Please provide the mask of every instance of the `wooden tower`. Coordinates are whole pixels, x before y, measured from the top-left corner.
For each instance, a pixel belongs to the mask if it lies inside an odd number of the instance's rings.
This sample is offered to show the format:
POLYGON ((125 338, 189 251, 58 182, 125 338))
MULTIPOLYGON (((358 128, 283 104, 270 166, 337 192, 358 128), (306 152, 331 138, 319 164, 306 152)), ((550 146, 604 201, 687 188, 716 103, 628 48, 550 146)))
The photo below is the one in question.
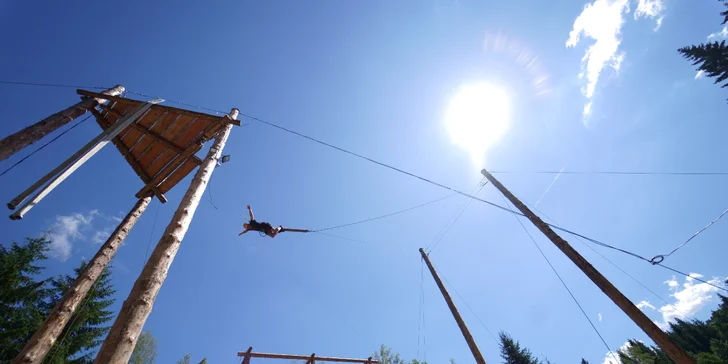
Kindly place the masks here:
POLYGON ((82 101, 0 141, 0 155, 9 156, 87 111, 92 113, 102 130, 100 134, 62 163, 8 203, 9 208, 16 210, 10 217, 18 221, 56 187, 108 143, 114 144, 126 161, 142 181, 142 186, 136 195, 136 203, 96 254, 13 362, 18 363, 41 363, 77 308, 96 280, 107 266, 121 244, 154 197, 163 203, 167 202, 165 194, 199 166, 198 170, 172 219, 139 277, 96 358, 96 363, 127 363, 145 321, 190 223, 203 192, 219 159, 233 125, 240 125, 237 108, 222 117, 161 105, 164 100, 140 101, 119 96, 124 87, 118 86, 103 93, 77 90, 82 101), (196 156, 206 142, 215 139, 204 160, 196 156))

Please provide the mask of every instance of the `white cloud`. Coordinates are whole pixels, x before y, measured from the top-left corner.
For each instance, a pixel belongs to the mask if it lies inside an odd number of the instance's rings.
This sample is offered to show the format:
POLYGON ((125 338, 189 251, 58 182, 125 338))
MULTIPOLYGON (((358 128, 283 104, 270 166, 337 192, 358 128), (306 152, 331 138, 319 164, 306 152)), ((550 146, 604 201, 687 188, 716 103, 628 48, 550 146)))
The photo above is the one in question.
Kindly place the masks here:
POLYGON ((90 227, 94 217, 99 214, 97 210, 93 210, 86 214, 76 213, 65 216, 56 216, 56 220, 51 226, 49 230, 49 238, 51 241, 51 254, 60 260, 64 261, 70 257, 72 245, 72 241, 85 239, 84 235, 80 232, 90 227))
POLYGON ((598 313, 598 318, 599 322, 602 322, 603 318, 602 313, 598 313))
POLYGON ((696 80, 702 79, 704 76, 704 72, 703 70, 699 70, 696 74, 695 77, 696 80))
POLYGON ((665 282, 673 292, 671 295, 676 301, 670 305, 662 306, 659 310, 663 317, 662 322, 656 323, 664 329, 668 327, 669 323, 674 322, 676 318, 685 319, 693 316, 698 312, 712 300, 713 296, 719 289, 711 285, 722 286, 722 279, 716 278, 707 281, 711 284, 705 283, 696 283, 695 278, 702 278, 702 275, 695 273, 690 273, 690 277, 686 277, 685 281, 681 288, 675 277, 665 282))
POLYGON ((637 8, 634 14, 635 21, 641 17, 650 18, 656 18, 656 26, 654 29, 656 32, 660 27, 664 18, 664 13, 666 8, 663 0, 639 0, 637 8))
POLYGON ((593 39, 594 43, 588 48, 582 60, 582 72, 579 77, 586 75, 587 83, 584 93, 587 98, 592 98, 601 72, 605 65, 610 64, 613 68, 618 69, 625 55, 619 52, 619 46, 621 42, 621 29, 624 22, 623 14, 629 12, 629 0, 594 0, 594 2, 586 5, 581 13, 574 22, 572 30, 566 43, 566 47, 574 47, 579 43, 581 35, 593 39))
POLYGON ((636 305, 637 308, 642 309, 646 307, 647 308, 649 308, 653 310, 656 310, 656 307, 648 302, 648 301, 643 300, 636 305))
POLYGON ((102 230, 96 231, 94 235, 91 240, 95 243, 100 244, 104 243, 109 237, 111 232, 110 229, 105 229, 107 230, 102 230))
MULTIPOLYGON (((603 361, 603 364, 620 364, 622 363, 617 352, 612 353, 606 353, 605 357, 603 361)), ((626 353, 628 348, 631 346, 631 342, 627 342, 621 346, 618 350, 618 352, 622 352, 626 353)))
POLYGON ((709 39, 707 40, 718 39, 723 39, 728 38, 728 25, 725 25, 722 29, 721 31, 714 33, 710 34, 707 38, 709 39))
POLYGON ((592 102, 592 100, 585 105, 583 112, 583 116, 585 119, 591 114, 592 102))

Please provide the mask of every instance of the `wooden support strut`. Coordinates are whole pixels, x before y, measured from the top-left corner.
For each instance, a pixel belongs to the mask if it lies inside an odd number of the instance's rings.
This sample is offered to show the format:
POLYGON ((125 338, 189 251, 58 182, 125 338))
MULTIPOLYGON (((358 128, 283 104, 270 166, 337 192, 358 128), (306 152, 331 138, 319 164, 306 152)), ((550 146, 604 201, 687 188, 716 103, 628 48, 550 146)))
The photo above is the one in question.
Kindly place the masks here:
POLYGON ((6 159, 22 149, 43 138, 43 137, 82 115, 89 110, 106 101, 110 97, 119 95, 125 91, 123 86, 118 85, 110 89, 106 90, 101 93, 95 93, 94 96, 84 96, 80 102, 73 105, 38 122, 0 140, 0 161, 6 159))
POLYGON ((71 286, 66 291, 61 301, 58 302, 40 327, 26 344, 22 351, 18 354, 12 362, 14 364, 37 364, 41 363, 52 347, 80 304, 86 296, 93 285, 108 265, 131 230, 148 206, 151 200, 151 196, 146 196, 138 201, 105 242, 71 286))
MULTIPOLYGON (((185 150, 175 145, 161 135, 136 123, 129 125, 138 130, 146 135, 163 144, 167 148, 171 149, 178 154, 183 154, 185 150)), ((122 117, 122 115, 117 111, 108 107, 107 105, 99 105, 103 110, 108 112, 118 117, 122 117)), ((192 156, 191 158, 197 165, 201 164, 202 160, 196 156, 192 156)))
MULTIPOLYGON (((77 169, 95 154, 124 129, 147 111, 148 111, 152 104, 158 103, 165 100, 157 99, 140 105, 136 110, 128 115, 122 121, 121 119, 105 130, 73 155, 52 171, 43 177, 7 204, 10 209, 15 209, 19 204, 24 203, 17 211, 9 217, 14 220, 21 220, 23 216, 77 169), (32 193, 40 189, 32 199, 25 201, 32 193)), ((145 196, 141 195, 138 198, 145 196)))
MULTIPOLYGON (((157 187, 175 171, 180 166, 189 158, 195 155, 202 147, 201 143, 193 143, 181 154, 179 155, 168 164, 145 186, 137 192, 136 196, 138 197, 143 195, 153 188, 157 187)), ((219 127, 216 123, 208 127, 203 133, 203 139, 211 137, 211 132, 219 127)), ((225 123, 223 129, 230 125, 235 125, 230 117, 226 115, 225 117, 221 118, 225 123)))
POLYGON ((487 171, 483 169, 481 173, 515 206, 575 264, 596 285, 656 343, 668 356, 671 360, 678 364, 695 364, 694 360, 679 346, 670 339, 667 334, 663 331, 612 284, 612 283, 597 270, 566 241, 557 234, 487 171))
MULTIPOLYGON (((133 169, 145 184, 150 182, 151 179, 138 162, 132 155, 127 147, 123 144, 119 135, 118 135, 113 138, 113 142, 133 169)), ((152 189, 153 194, 157 197, 160 202, 164 203, 168 202, 166 197, 157 187, 152 189)), ((100 125, 104 125, 105 118, 100 112, 95 109, 91 109, 92 114, 96 117, 100 125)), ((134 122, 130 125, 136 125, 134 122)))
POLYGON ((443 296, 460 330, 466 341, 477 364, 486 364, 485 360, 482 355, 460 314, 450 296, 436 272, 428 256, 421 247, 419 251, 443 296))
MULTIPOLYGON (((94 92, 79 89, 75 92, 80 95, 91 97, 103 97, 111 101, 129 102, 129 99, 124 98, 117 96, 112 96, 104 95, 94 92)), ((202 113, 194 112, 187 110, 172 107, 168 106, 165 106, 166 109, 174 113, 179 114, 192 116, 194 117, 219 118, 219 116, 202 113)), ((241 126, 241 122, 236 119, 229 122, 236 126, 241 126)))
MULTIPOLYGON (((189 187, 158 243, 150 256, 123 305, 94 361, 95 364, 124 364, 128 362, 146 320, 151 312, 154 301, 168 273, 170 267, 186 233, 213 171, 216 166, 233 125, 229 122, 218 132, 214 142, 191 182, 189 187)), ((228 115, 230 119, 235 119, 239 112, 236 108, 228 115)))
POLYGON ((260 353, 252 352, 252 347, 245 352, 238 352, 238 357, 251 358, 280 359, 291 360, 305 360, 309 361, 313 358, 319 362, 335 362, 348 363, 379 364, 379 361, 375 360, 370 357, 366 359, 345 358, 316 356, 313 354, 308 356, 304 355, 278 354, 268 353, 260 353))

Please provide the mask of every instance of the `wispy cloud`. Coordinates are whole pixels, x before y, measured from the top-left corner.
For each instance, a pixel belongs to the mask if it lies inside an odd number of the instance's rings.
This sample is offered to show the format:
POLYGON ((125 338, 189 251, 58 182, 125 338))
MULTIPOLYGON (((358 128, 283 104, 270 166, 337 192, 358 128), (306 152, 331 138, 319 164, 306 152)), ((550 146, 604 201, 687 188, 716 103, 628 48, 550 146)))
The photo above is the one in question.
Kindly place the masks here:
POLYGON ((666 328, 677 319, 687 319, 693 316, 709 303, 711 302, 714 295, 719 289, 711 285, 722 286, 723 282, 718 277, 707 281, 711 284, 705 283, 698 283, 691 277, 698 278, 703 278, 702 274, 690 273, 690 277, 686 277, 682 287, 674 276, 669 280, 664 283, 669 286, 673 292, 671 295, 675 300, 671 305, 662 306, 659 310, 663 317, 662 322, 658 322, 659 327, 666 328))
POLYGON ((653 31, 657 31, 661 26, 663 21, 666 8, 663 0, 639 0, 637 8, 634 14, 634 19, 636 20, 642 17, 647 18, 651 18, 656 19, 656 25, 653 31))
MULTIPOLYGON (((620 52, 619 47, 621 43, 621 30, 624 23, 624 16, 629 10, 629 0, 594 0, 594 2, 587 4, 574 22, 572 30, 566 43, 566 47, 575 47, 583 37, 592 39, 593 43, 589 47, 582 59, 582 69, 579 75, 580 79, 586 77, 587 83, 583 91, 587 99, 592 98, 601 73, 604 67, 608 65, 618 71, 624 58, 624 52, 620 52)), ((584 109, 584 115, 588 116, 591 109, 591 100, 584 109)))
POLYGON ((611 353, 606 353, 605 357, 603 361, 603 364, 622 364, 621 359, 620 361, 619 356, 618 352, 619 352, 627 353, 627 351, 631 346, 631 342, 627 342, 621 346, 617 351, 617 352, 611 353))
POLYGON ((725 25, 722 29, 721 31, 708 35, 708 40, 715 40, 728 38, 728 25, 725 25))
POLYGON ((537 207, 543 199, 548 193, 556 182, 568 164, 561 168, 561 169, 556 175, 549 186, 547 188, 542 195, 537 201, 534 206, 537 207))
POLYGON ((640 309, 647 308, 654 310, 656 310, 656 307, 645 300, 643 300, 636 305, 636 307, 640 309))
MULTIPOLYGON (((702 278, 702 275, 695 273, 690 273, 690 277, 686 277, 682 286, 674 276, 670 279, 664 282, 672 293, 669 295, 675 300, 671 304, 667 304, 658 308, 646 301, 639 302, 636 306, 641 309, 649 308, 654 311, 658 311, 662 316, 662 320, 655 323, 663 329, 669 328, 669 324, 675 322, 676 319, 688 319, 692 317, 704 307, 711 302, 713 296, 719 289, 707 283, 696 283, 695 278, 702 278)), ((721 279, 715 278, 707 282, 717 286, 723 285, 721 279)))
POLYGON ((702 79, 704 76, 704 72, 703 70, 699 70, 696 74, 695 77, 696 80, 702 79))
POLYGON ((109 238, 111 231, 111 229, 104 229, 106 230, 102 230, 96 231, 91 240, 95 243, 97 244, 101 244, 105 242, 109 238))
POLYGON ((85 214, 81 213, 74 213, 70 215, 62 216, 56 216, 55 222, 50 227, 48 236, 51 241, 50 250, 51 255, 63 261, 67 260, 71 254, 72 242, 78 240, 86 239, 82 232, 90 228, 93 220, 98 214, 98 210, 92 210, 85 214))
POLYGON ((598 318, 599 322, 602 322, 603 318, 602 313, 598 313, 598 318))

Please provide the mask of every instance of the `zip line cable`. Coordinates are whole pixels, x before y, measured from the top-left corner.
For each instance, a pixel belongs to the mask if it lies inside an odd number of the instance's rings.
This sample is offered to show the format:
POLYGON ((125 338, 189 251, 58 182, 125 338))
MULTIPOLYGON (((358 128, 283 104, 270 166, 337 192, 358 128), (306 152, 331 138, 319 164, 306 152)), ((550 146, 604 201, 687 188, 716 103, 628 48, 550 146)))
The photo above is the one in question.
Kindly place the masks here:
POLYGON ((458 195, 455 193, 449 195, 424 203, 406 209, 367 219, 345 224, 314 230, 309 231, 312 232, 320 232, 351 226, 381 219, 397 215, 403 213, 435 203, 452 197, 458 195))
POLYGON ((671 255, 686 245, 692 240, 704 231, 706 230, 728 213, 728 209, 724 210, 720 215, 694 234, 684 242, 678 246, 669 253, 665 255, 659 255, 652 259, 654 260, 658 257, 663 257, 663 259, 670 256, 671 255))
MULTIPOLYGON (((421 272, 420 293, 419 302, 418 325, 418 334, 417 351, 416 358, 420 359, 419 358, 421 329, 424 324, 425 319, 424 316, 424 260, 425 259, 421 258, 421 272)), ((423 337, 423 346, 426 346, 426 339, 427 338, 423 337)))
POLYGON ((444 275, 440 271, 439 275, 445 281, 461 300, 473 315, 480 323, 483 327, 497 344, 499 344, 499 341, 487 326, 478 316, 467 302, 459 293, 455 288, 444 275))
MULTIPOLYGON (((673 308, 676 312, 680 313, 683 317, 688 318, 693 318, 687 315, 682 312, 675 306, 662 297, 633 276, 627 272, 615 263, 602 254, 597 250, 593 248, 583 240, 576 236, 577 241, 578 241, 586 247, 598 255, 638 284, 654 296, 667 305, 673 308)), ((551 218, 534 206, 524 201, 524 203, 530 207, 538 212, 547 219, 555 223, 557 222, 551 218)))
MULTIPOLYGON (((580 310, 591 326, 594 330, 613 358, 619 363, 616 356, 592 321, 568 286, 538 244, 528 230, 519 217, 514 215, 515 218, 526 233, 534 245, 535 245, 542 256, 546 261, 560 281, 580 310)), ((508 203, 504 196, 501 196, 506 204, 508 203)))
POLYGON ((24 162, 36 153, 43 149, 57 140, 67 133, 75 128, 87 120, 93 115, 89 114, 88 116, 78 122, 74 124, 69 128, 65 130, 46 143, 36 149, 32 152, 15 163, 6 169, 1 173, 0 172, 0 177, 4 175, 17 166, 24 162))
POLYGON ((694 172, 655 172, 643 171, 645 172, 613 171, 538 171, 517 171, 496 170, 488 172, 492 174, 560 174, 583 175, 628 175, 637 176, 642 175, 646 176, 651 175, 666 175, 689 176, 719 176, 728 175, 728 172, 708 171, 700 172, 702 171, 694 172))
MULTIPOLYGON (((284 127, 244 113, 240 113, 241 116, 257 121, 264 124, 342 152, 398 172, 423 181, 433 185, 481 202, 513 214, 525 217, 522 213, 477 197, 401 169, 342 148, 284 127)), ((728 172, 608 172, 552 171, 538 171, 529 173, 554 174, 558 173, 567 174, 604 174, 627 175, 728 175, 728 172)), ((601 246, 619 251, 639 259, 647 261, 654 265, 660 265, 677 273, 685 275, 681 272, 660 264, 665 257, 659 256, 648 259, 637 254, 618 248, 556 225, 545 223, 552 228, 576 236, 601 246)), ((0 80, 1 84, 23 85, 53 87, 104 89, 104 87, 88 87, 73 85, 35 83, 6 81, 0 80)), ((225 112, 218 110, 172 100, 166 102, 192 107, 217 113, 226 114, 225 112)), ((134 94, 139 96, 153 98, 152 96, 127 90, 127 93, 134 94)), ((491 173, 517 173, 512 171, 494 171, 491 173)), ((517 172, 521 174, 530 172, 517 172)))
MULTIPOLYGON (((431 243, 431 248, 427 248, 425 249, 428 255, 429 255, 440 242, 459 219, 472 202, 472 199, 468 199, 468 201, 464 203, 458 208, 453 215, 438 233, 435 238, 437 240, 431 243)), ((471 194, 477 195, 488 182, 488 181, 482 182, 486 179, 483 177, 476 187, 472 190, 471 194)))
POLYGON ((48 87, 69 88, 84 89, 82 88, 91 89, 107 89, 110 87, 104 87, 82 86, 74 85, 58 84, 36 83, 26 82, 8 81, 0 80, 0 84, 16 85, 33 86, 48 87))

